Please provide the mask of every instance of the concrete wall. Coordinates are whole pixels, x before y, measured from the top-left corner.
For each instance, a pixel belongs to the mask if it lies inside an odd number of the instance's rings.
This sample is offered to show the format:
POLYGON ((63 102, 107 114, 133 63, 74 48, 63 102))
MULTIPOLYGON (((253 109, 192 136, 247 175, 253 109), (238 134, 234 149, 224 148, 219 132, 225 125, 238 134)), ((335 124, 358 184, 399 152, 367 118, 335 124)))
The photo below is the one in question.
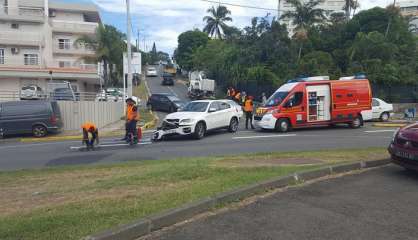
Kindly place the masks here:
POLYGON ((67 12, 59 10, 56 10, 56 15, 54 18, 54 19, 59 20, 71 21, 78 22, 84 22, 84 17, 82 13, 71 12, 67 12))
POLYGON ((418 110, 418 103, 394 103, 393 106, 394 108, 394 112, 397 113, 404 113, 405 109, 414 108, 418 110))
POLYGON ((62 117, 64 124, 64 130, 80 130, 81 126, 84 122, 89 121, 96 124, 97 127, 100 128, 117 121, 123 116, 123 102, 116 103, 112 102, 79 102, 61 101, 57 103, 59 104, 62 117))

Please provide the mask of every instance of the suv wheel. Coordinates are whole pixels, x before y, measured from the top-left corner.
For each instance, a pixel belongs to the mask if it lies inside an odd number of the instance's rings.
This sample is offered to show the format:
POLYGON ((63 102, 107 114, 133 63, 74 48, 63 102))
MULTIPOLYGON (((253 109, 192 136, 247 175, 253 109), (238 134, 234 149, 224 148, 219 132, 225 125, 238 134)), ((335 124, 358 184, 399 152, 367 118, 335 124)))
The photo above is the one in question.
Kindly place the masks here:
POLYGON ((230 124, 228 128, 228 131, 232 133, 238 132, 237 131, 239 126, 239 121, 238 123, 237 117, 236 119, 235 117, 231 119, 230 124))
POLYGON ((206 130, 205 124, 202 122, 198 122, 196 126, 194 132, 194 138, 197 139, 201 139, 205 136, 206 130))
POLYGON ((276 123, 275 130, 283 133, 290 131, 290 124, 288 120, 286 119, 280 119, 276 121, 276 123))
POLYGON ((38 138, 45 137, 47 134, 47 130, 45 126, 39 125, 35 125, 32 129, 33 136, 38 138))

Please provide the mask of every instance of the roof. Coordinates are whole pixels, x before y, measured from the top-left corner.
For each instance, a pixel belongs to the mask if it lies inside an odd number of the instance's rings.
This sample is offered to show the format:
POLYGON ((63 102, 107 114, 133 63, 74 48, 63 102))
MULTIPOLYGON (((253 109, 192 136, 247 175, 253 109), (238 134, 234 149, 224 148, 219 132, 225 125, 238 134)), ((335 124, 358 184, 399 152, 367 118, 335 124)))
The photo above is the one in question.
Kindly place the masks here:
POLYGON ((49 3, 49 8, 51 9, 64 10, 82 12, 99 12, 97 7, 95 4, 87 3, 66 3, 55 1, 53 1, 49 3))

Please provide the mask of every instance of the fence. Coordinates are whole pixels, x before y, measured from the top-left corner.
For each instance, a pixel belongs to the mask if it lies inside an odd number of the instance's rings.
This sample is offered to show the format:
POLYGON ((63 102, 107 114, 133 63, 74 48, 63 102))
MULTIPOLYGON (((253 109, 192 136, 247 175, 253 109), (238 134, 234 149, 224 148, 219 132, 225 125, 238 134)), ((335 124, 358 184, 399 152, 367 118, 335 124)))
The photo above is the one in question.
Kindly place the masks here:
POLYGON ((29 100, 43 100, 48 99, 46 100, 61 101, 116 101, 122 101, 122 97, 118 98, 113 96, 108 96, 105 94, 98 94, 94 92, 73 92, 69 90, 63 89, 63 91, 57 91, 46 93, 41 91, 37 92, 34 91, 27 93, 20 91, 10 91, 4 90, 0 91, 0 102, 10 101, 29 100))
POLYGON ((94 102, 80 101, 76 102, 68 101, 58 101, 64 125, 63 130, 80 130, 80 127, 84 122, 89 121, 95 123, 98 128, 100 128, 120 120, 123 115, 123 102, 94 102))

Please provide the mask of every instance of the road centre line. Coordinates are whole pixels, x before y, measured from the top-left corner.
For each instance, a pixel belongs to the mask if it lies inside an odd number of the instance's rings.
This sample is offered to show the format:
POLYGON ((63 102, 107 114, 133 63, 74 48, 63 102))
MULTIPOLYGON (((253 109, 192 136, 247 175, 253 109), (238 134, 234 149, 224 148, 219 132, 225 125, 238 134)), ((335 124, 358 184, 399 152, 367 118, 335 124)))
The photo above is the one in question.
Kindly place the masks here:
POLYGON ((178 96, 170 86, 167 86, 169 90, 173 93, 174 96, 178 97, 178 96))
POLYGON ((391 132, 395 132, 396 130, 397 129, 392 129, 390 130, 377 130, 363 131, 366 133, 378 133, 391 132))
POLYGON ((251 136, 235 137, 231 138, 235 140, 245 139, 249 139, 266 138, 274 138, 289 137, 298 136, 295 134, 287 134, 285 135, 267 135, 255 136, 251 136))

